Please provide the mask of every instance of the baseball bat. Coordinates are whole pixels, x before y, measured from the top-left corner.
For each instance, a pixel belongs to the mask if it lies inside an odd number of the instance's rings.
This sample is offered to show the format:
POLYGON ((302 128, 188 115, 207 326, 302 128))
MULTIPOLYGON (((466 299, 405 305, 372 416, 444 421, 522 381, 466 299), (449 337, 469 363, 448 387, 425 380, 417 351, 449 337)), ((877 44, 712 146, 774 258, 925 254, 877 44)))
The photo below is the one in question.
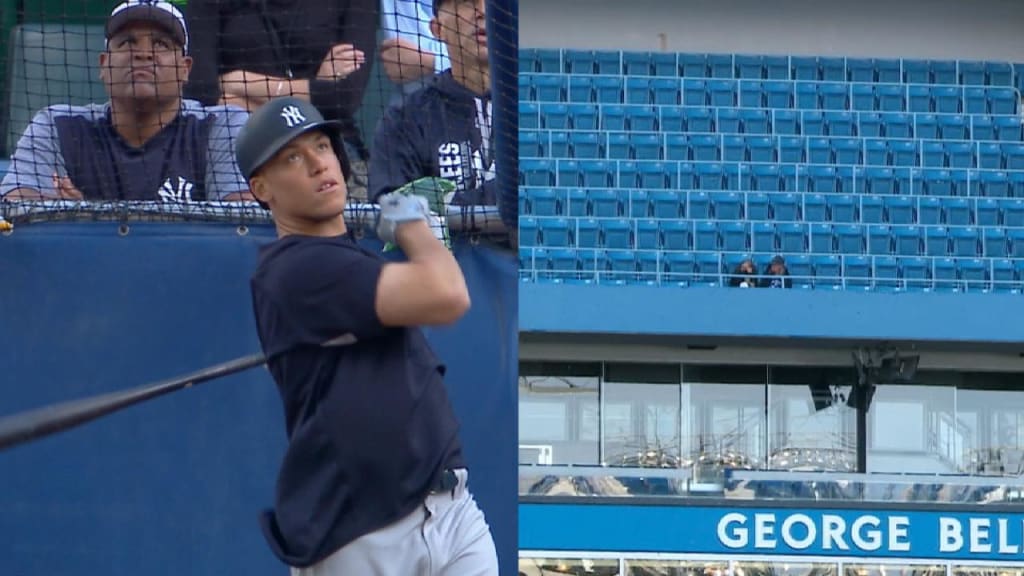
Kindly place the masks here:
POLYGON ((16 445, 45 437, 70 428, 78 426, 138 403, 204 382, 246 370, 265 363, 265 357, 259 353, 212 366, 187 375, 134 388, 56 404, 0 418, 0 451, 16 445))

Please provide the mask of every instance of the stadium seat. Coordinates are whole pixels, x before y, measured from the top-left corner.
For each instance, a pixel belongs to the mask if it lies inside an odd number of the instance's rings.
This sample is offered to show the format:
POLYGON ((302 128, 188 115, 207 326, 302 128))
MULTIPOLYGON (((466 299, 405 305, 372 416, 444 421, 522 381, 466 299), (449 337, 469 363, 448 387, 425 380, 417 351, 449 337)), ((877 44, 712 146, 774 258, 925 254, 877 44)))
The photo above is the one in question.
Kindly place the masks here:
POLYGON ((1003 167, 1007 170, 1024 170, 1024 144, 1015 143, 1013 144, 1005 144, 1001 145, 1003 157, 1003 167))
POLYGON ((639 171, 639 187, 649 189, 657 189, 676 188, 678 174, 673 169, 678 165, 670 162, 645 161, 637 163, 639 171))
POLYGON ((971 120, 971 134, 973 139, 979 141, 992 141, 997 140, 996 129, 995 131, 994 117, 979 114, 970 116, 971 120))
POLYGON ((820 107, 820 101, 818 91, 818 83, 806 82, 797 82, 794 89, 795 99, 795 108, 805 110, 818 110, 820 107))
POLYGON ((680 133, 685 131, 686 127, 684 119, 683 109, 679 107, 660 107, 658 110, 658 122, 659 130, 664 133, 680 133))
POLYGON ((759 191, 778 191, 783 190, 780 175, 780 167, 777 165, 755 165, 751 168, 755 189, 759 191))
POLYGON ((940 258, 932 261, 932 278, 934 282, 934 290, 940 292, 957 292, 961 290, 961 287, 957 272, 956 262, 951 258, 940 258))
POLYGON ((635 245, 638 250, 659 250, 662 246, 658 222, 654 220, 645 219, 636 221, 636 226, 635 245))
POLYGON ((878 109, 878 103, 876 99, 875 88, 869 84, 853 84, 851 87, 851 110, 863 112, 870 112, 878 109))
POLYGON ((914 127, 913 116, 909 114, 891 112, 880 114, 883 122, 884 136, 887 138, 912 138, 916 136, 913 130, 914 127))
POLYGON ((800 132, 806 136, 825 136, 824 112, 816 110, 809 110, 801 113, 800 118, 800 132))
POLYGON ((539 245, 546 247, 569 247, 573 246, 573 236, 571 220, 564 218, 544 218, 538 220, 540 235, 539 245))
POLYGON ((539 111, 537 103, 525 101, 520 101, 518 105, 519 121, 519 126, 520 130, 533 130, 540 127, 539 111))
POLYGON ((886 222, 885 209, 884 201, 882 196, 861 193, 860 200, 860 222, 867 224, 881 224, 886 222))
POLYGON ((783 252, 798 253, 807 251, 808 246, 807 229, 805 225, 797 223, 781 223, 776 226, 780 248, 783 252))
POLYGON ((775 142, 771 137, 765 136, 747 136, 745 141, 749 162, 770 163, 776 161, 775 150, 775 142))
POLYGON ((944 153, 949 167, 954 168, 971 168, 975 167, 974 144, 965 142, 945 142, 943 146, 944 153))
POLYGON ((711 194, 711 201, 713 209, 713 215, 716 220, 739 220, 743 219, 743 199, 742 195, 736 192, 719 192, 711 194))
POLYGON ((656 134, 640 134, 634 133, 629 135, 629 145, 632 152, 632 157, 638 160, 660 160, 662 151, 662 140, 660 135, 656 134))
POLYGON ((536 100, 542 102, 565 102, 567 95, 567 88, 568 82, 566 76, 556 75, 532 75, 532 90, 536 100))
POLYGON ((600 242, 603 247, 610 249, 628 249, 633 247, 632 229, 632 225, 630 221, 626 219, 614 218, 605 218, 598 220, 600 242))
POLYGON ((972 207, 970 202, 964 198, 942 198, 943 219, 944 223, 950 226, 968 226, 972 224, 972 207))
POLYGON ((809 222, 825 222, 829 220, 828 215, 828 206, 825 195, 821 194, 802 194, 803 204, 801 212, 803 220, 809 222))
POLYGON ((1009 244, 1009 254, 1010 258, 1019 259, 1024 257, 1024 229, 1016 228, 1007 228, 1007 236, 1009 244))
POLYGON ((663 220, 659 222, 659 228, 662 241, 662 247, 666 250, 692 250, 692 234, 688 223, 684 221, 663 220))
POLYGON ((574 218, 589 216, 591 208, 589 204, 586 190, 576 188, 564 189, 560 189, 565 192, 566 207, 563 211, 565 215, 574 218))
POLYGON ((764 108, 766 104, 766 99, 763 84, 760 80, 754 80, 744 79, 739 82, 739 105, 744 108, 764 108))
POLYGON ((581 50, 565 50, 563 53, 563 69, 566 74, 591 75, 596 74, 595 54, 593 51, 581 50))
POLYGON ((600 159, 605 157, 605 149, 603 142, 605 138, 604 134, 598 132, 582 131, 573 131, 568 133, 568 140, 570 152, 570 157, 578 159, 600 159))
POLYGON ((1003 201, 1001 206, 1002 224, 1007 227, 1024 227, 1024 200, 1017 199, 1003 201))
POLYGON ((940 198, 926 197, 917 197, 917 224, 926 226, 933 225, 938 225, 942 223, 942 204, 940 198))
MULTIPOLYGON (((671 219, 683 217, 686 212, 685 207, 686 198, 683 192, 672 190, 651 190, 649 193, 650 203, 652 207, 652 217, 659 219, 671 219)), ((699 199, 695 197, 694 202, 699 204, 699 199)), ((692 216, 699 218, 708 216, 692 216)), ((705 213, 707 209, 705 206, 705 213)))
POLYGON ((931 276, 929 260, 918 257, 913 258, 899 258, 899 264, 904 284, 907 289, 917 291, 931 289, 931 276))
MULTIPOLYGON (((594 130, 598 129, 598 108, 592 104, 584 104, 576 103, 565 105, 565 109, 568 116, 569 125, 574 129, 579 130, 594 130)), ((550 128, 554 128, 554 126, 544 126, 550 128)))
POLYGON ((699 134, 689 136, 689 147, 691 158, 697 162, 716 162, 721 160, 720 154, 721 149, 719 136, 703 134, 699 134))
POLYGON ((785 191, 794 192, 799 190, 802 191, 803 182, 807 175, 807 171, 806 167, 798 165, 781 165, 779 171, 781 179, 781 190, 785 191))
POLYGON ((651 106, 631 105, 624 108, 627 129, 633 132, 653 132, 657 130, 657 110, 651 106))
POLYGON ((1000 215, 1000 208, 999 201, 993 198, 980 198, 976 201, 975 212, 975 222, 980 227, 999 226, 1001 222, 1000 215))
POLYGON ((634 159, 633 152, 630 145, 630 134, 626 133, 612 132, 601 132, 607 135, 607 143, 605 149, 605 157, 610 160, 630 160, 634 159))
POLYGON ((934 114, 927 113, 925 114, 917 114, 914 118, 914 133, 916 138, 930 140, 935 140, 939 139, 939 124, 937 118, 934 114))
POLYGON ((989 113, 996 115, 1009 115, 1018 114, 1018 108, 1020 97, 1015 89, 1007 87, 990 87, 985 90, 989 113))
POLYGON ((1017 116, 998 116, 993 118, 993 122, 996 133, 995 136, 997 140, 1007 142, 1021 142, 1022 138, 1022 119, 1017 116))
POLYGON ((778 138, 779 161, 783 163, 790 163, 794 164, 806 162, 805 157, 807 147, 807 139, 797 136, 784 136, 778 138))
POLYGON ((539 226, 536 218, 525 216, 519 217, 519 240, 522 247, 530 248, 539 244, 539 226))
POLYGON ((857 209, 857 201, 855 197, 849 194, 841 194, 837 195, 829 196, 827 200, 829 216, 829 220, 836 223, 853 223, 859 221, 857 209))
POLYGON ((662 254, 663 278, 669 282, 682 285, 686 285, 693 280, 696 264, 694 254, 666 252, 662 254))
POLYGON ((724 189, 724 174, 722 165, 715 163, 703 163, 697 165, 696 169, 697 175, 697 189, 711 191, 724 189))
POLYGON ((637 276, 635 280, 644 283, 656 283, 658 277, 660 272, 661 261, 660 252, 651 250, 635 251, 637 276))
POLYGON ((545 217, 562 215, 564 208, 564 190, 548 188, 523 188, 522 192, 530 208, 530 213, 535 216, 541 216, 545 217))
POLYGON ((741 119, 739 114, 740 110, 735 108, 718 108, 715 118, 715 131, 722 134, 740 134, 742 131, 741 119))
POLYGON ((520 171, 520 185, 527 186, 551 186, 555 184, 554 163, 548 160, 534 159, 523 159, 519 161, 520 171))
POLYGON ((834 244, 839 252, 843 254, 864 254, 866 250, 866 237, 864 228, 856 224, 846 224, 844 225, 838 225, 834 228, 834 232, 836 240, 834 244))
POLYGON ((710 105, 710 101, 708 87, 708 81, 704 79, 687 78, 683 80, 682 102, 684 106, 691 107, 702 107, 710 105))
POLYGON ((867 253, 874 255, 888 255, 893 253, 893 234, 889 226, 883 225, 870 225, 867 230, 867 253))
POLYGON ((951 60, 931 60, 929 63, 929 70, 931 74, 931 83, 936 84, 941 84, 954 85, 958 83, 957 68, 958 70, 958 62, 951 60))
POLYGON ((839 191, 838 177, 834 166, 809 166, 807 169, 807 190, 811 192, 824 193, 835 193, 839 191))
POLYGON ((552 277, 565 279, 570 278, 576 278, 580 276, 580 259, 579 254, 575 249, 563 248, 545 250, 546 262, 546 270, 550 271, 548 274, 552 277))
POLYGON ((964 116, 958 115, 938 115, 939 137, 944 140, 969 140, 968 120, 964 116))
POLYGON ((856 126, 855 128, 857 135, 866 138, 881 138, 883 135, 883 126, 882 115, 877 112, 859 112, 856 117, 856 126))
POLYGON ((651 63, 651 53, 647 52, 637 52, 627 51, 622 53, 621 58, 622 67, 620 73, 625 76, 640 76, 645 77, 654 75, 651 63))
POLYGON ((699 221, 694 223, 693 231, 694 245, 694 250, 699 252, 704 251, 716 251, 720 249, 720 243, 719 224, 713 221, 699 221))
POLYGON ((834 162, 841 165, 861 165, 863 160, 862 156, 863 148, 862 144, 863 140, 858 138, 833 138, 830 142, 833 154, 834 162))
POLYGON ((603 104, 617 104, 624 103, 624 93, 623 78, 619 77, 599 76, 593 79, 595 102, 603 104))
POLYGON ((653 97, 650 80, 645 77, 626 77, 624 85, 625 104, 644 105, 653 104, 653 97))
MULTIPOLYGON (((837 238, 830 224, 820 223, 811 223, 807 225, 807 243, 810 252, 819 254, 824 253, 832 253, 836 251, 836 242, 837 238)), ((784 243, 783 251, 789 251, 784 243)))
POLYGON ((985 89, 980 87, 966 87, 964 90, 964 113, 969 114, 988 114, 992 113, 989 108, 989 103, 986 94, 985 89))
POLYGON ((877 110, 885 112, 903 112, 907 111, 907 106, 906 102, 907 94, 907 87, 903 85, 876 85, 874 88, 874 97, 877 104, 877 110))
POLYGON ((707 54, 709 72, 711 78, 733 78, 735 74, 734 65, 734 56, 730 54, 707 54))
POLYGON ((602 263, 600 264, 602 271, 601 278, 613 281, 632 282, 637 280, 637 254, 631 250, 609 250, 602 253, 602 263))
POLYGON ((721 242, 721 250, 728 252, 745 252, 749 249, 748 238, 748 228, 746 223, 742 222, 722 222, 718 223, 721 242))
POLYGON ((792 79, 796 80, 811 81, 817 81, 821 79, 820 72, 818 65, 817 58, 813 57, 795 56, 791 58, 792 79))
POLYGON ((743 79, 761 79, 766 76, 763 56, 742 54, 738 54, 734 57, 735 77, 743 79))
POLYGON ((670 165, 674 165, 673 172, 677 174, 676 185, 681 189, 694 189, 696 186, 696 171, 694 166, 692 163, 684 162, 680 162, 676 163, 669 163, 670 165))
POLYGON ((593 103, 595 100, 595 94, 593 84, 593 78, 590 76, 569 76, 567 80, 567 101, 570 103, 593 103))
POLYGON ((892 166, 908 167, 909 166, 917 166, 919 161, 918 154, 918 146, 915 141, 897 140, 889 140, 887 144, 889 159, 892 166))
POLYGON ((575 245, 580 248, 586 248, 590 249, 597 248, 601 245, 601 233, 600 220, 593 218, 579 218, 575 220, 576 231, 575 236, 575 245))
POLYGON ((1011 194, 1015 197, 1020 198, 1024 198, 1024 171, 1016 171, 1008 174, 1011 188, 1011 194))
POLYGON ((1013 262, 1007 259, 999 259, 992 262, 992 289, 994 292, 1009 293, 1019 293, 1020 286, 1015 273, 1013 262))
POLYGON ((1003 157, 1002 151, 998 143, 990 142, 980 142, 978 145, 978 167, 982 169, 991 170, 1000 170, 1004 168, 1003 157))
POLYGON ((705 54, 683 53, 679 53, 677 62, 680 75, 685 78, 705 78, 709 76, 709 72, 707 64, 707 58, 705 54))
POLYGON ((874 62, 877 76, 875 82, 884 83, 901 83, 901 61, 897 59, 875 59, 874 62))
MULTIPOLYGON (((601 160, 580 160, 579 165, 580 172, 582 179, 582 185, 585 187, 612 187, 616 185, 615 180, 615 175, 613 171, 614 165, 601 160)), ((628 181, 620 185, 623 187, 632 187, 628 181)))
POLYGON ((883 291, 892 291, 898 289, 900 285, 898 276, 899 272, 898 262, 896 258, 887 256, 880 256, 872 259, 872 275, 875 289, 883 291))
POLYGON ((960 88, 951 86, 932 86, 930 90, 933 110, 937 113, 944 114, 958 114, 961 112, 962 92, 960 88))
POLYGON ((866 182, 865 191, 872 194, 883 195, 888 195, 896 193, 896 182, 894 172, 891 168, 875 167, 866 167, 863 176, 866 182))
POLYGON ((864 256, 851 255, 847 255, 842 257, 843 272, 844 280, 847 288, 860 289, 869 289, 872 285, 872 271, 870 259, 864 256))
POLYGON ((686 124, 686 131, 690 133, 710 133, 715 131, 714 120, 714 113, 711 109, 699 107, 701 108, 687 108, 683 110, 683 113, 686 124))
POLYGON ((875 66, 873 60, 862 58, 848 58, 846 62, 847 81, 853 83, 874 83, 877 81, 875 66))
POLYGON ((544 147, 542 143, 540 133, 535 130, 528 130, 520 128, 518 135, 520 158, 541 158, 545 156, 544 147))
POLYGON ((846 111, 829 111, 824 113, 825 129, 826 133, 830 136, 837 137, 851 137, 857 135, 855 127, 856 121, 856 117, 853 113, 846 111))
POLYGON ((944 226, 933 226, 925 229, 925 254, 928 256, 947 256, 951 253, 949 247, 950 241, 950 234, 948 229, 944 226))
POLYGON ((818 85, 818 91, 820 98, 820 105, 823 110, 849 110, 849 85, 845 83, 827 82, 818 85))
POLYGON ((793 288, 800 289, 810 289, 813 285, 813 269, 811 257, 805 254, 791 254, 786 256, 786 265, 788 269, 793 288))
POLYGON ((638 219, 651 217, 651 200, 647 190, 620 190, 619 193, 622 198, 624 205, 624 214, 633 219, 638 219))
POLYGON ((538 104, 540 125, 541 128, 550 129, 558 129, 562 130, 570 128, 569 121, 569 108, 566 104, 545 102, 538 104))
POLYGON ((606 189, 589 189, 585 191, 590 214, 598 218, 615 218, 624 215, 624 201, 628 196, 628 191, 624 190, 606 189))
POLYGON ((614 105, 602 105, 600 108, 600 129, 607 131, 626 131, 626 114, 624 106, 614 105))
POLYGON ((746 205, 745 210, 745 215, 748 220, 755 221, 762 221, 770 219, 769 199, 768 195, 764 193, 754 192, 748 192, 745 196, 746 205))
POLYGON ((815 277, 814 282, 815 288, 826 289, 830 288, 837 289, 841 287, 841 266, 840 257, 833 255, 815 255, 812 259, 815 277))
MULTIPOLYGON (((690 140, 696 136, 688 136, 681 134, 666 134, 665 139, 664 156, 666 160, 673 161, 685 161, 693 159, 691 155, 691 147, 690 140)), ((717 155, 717 144, 712 151, 717 155)))
POLYGON ((603 261, 598 250, 592 249, 580 249, 576 251, 579 270, 578 275, 583 278, 593 279, 598 273, 599 269, 599 262, 603 261))
POLYGON ((747 161, 747 150, 746 143, 742 136, 738 135, 724 135, 721 140, 722 158, 723 162, 743 162, 747 161))
POLYGON ((708 82, 708 93, 710 105, 716 107, 735 107, 738 103, 738 86, 735 80, 720 80, 712 80, 708 82))
POLYGON ((978 230, 972 227, 956 227, 951 229, 952 254, 957 257, 974 257, 980 255, 980 242, 978 230))
POLYGON ((650 58, 653 76, 679 78, 679 69, 677 61, 677 55, 674 53, 650 53, 650 58))
POLYGON ((1006 258, 1008 255, 1009 247, 1005 230, 997 227, 986 227, 983 233, 983 256, 990 258, 1006 258))
POLYGON ((890 224, 901 225, 915 224, 914 203, 914 199, 909 196, 888 196, 883 199, 887 215, 887 220, 890 224))
POLYGON ((767 135, 771 132, 768 114, 767 111, 759 109, 741 109, 738 112, 741 123, 741 129, 744 134, 753 135, 767 135))
POLYGON ((763 92, 764 104, 767 108, 778 109, 789 109, 794 107, 794 85, 790 82, 766 82, 761 85, 763 92))
POLYGON ((807 141, 807 161, 812 164, 832 164, 836 161, 833 157, 831 144, 829 139, 825 138, 809 138, 807 141))
POLYGON ((922 234, 921 229, 916 226, 895 226, 893 229, 893 243, 896 254, 903 256, 917 256, 921 254, 922 248, 922 234))
POLYGON ((780 135, 796 135, 800 134, 800 114, 792 110, 783 110, 777 109, 772 111, 773 116, 772 123, 772 128, 773 134, 780 135))
POLYGON ((775 227, 773 224, 766 222, 754 222, 751 226, 751 250, 755 252, 774 253, 777 249, 777 239, 775 227))

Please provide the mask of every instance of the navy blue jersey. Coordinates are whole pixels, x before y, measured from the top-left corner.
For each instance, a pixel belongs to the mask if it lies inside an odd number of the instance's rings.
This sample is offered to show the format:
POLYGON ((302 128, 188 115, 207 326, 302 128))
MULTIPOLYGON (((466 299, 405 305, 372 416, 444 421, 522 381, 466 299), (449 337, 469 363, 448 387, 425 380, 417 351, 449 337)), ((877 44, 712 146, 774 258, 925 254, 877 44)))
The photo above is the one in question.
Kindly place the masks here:
POLYGON ((251 282, 257 329, 268 364, 283 400, 289 445, 278 475, 274 509, 260 517, 264 533, 274 553, 288 565, 302 567, 316 563, 354 539, 385 526, 414 511, 444 468, 464 467, 455 417, 442 378, 445 369, 418 328, 383 327, 375 312, 376 286, 385 260, 359 246, 349 236, 331 237, 286 236, 262 248, 259 264, 251 282))
POLYGON ((441 177, 452 181, 457 186, 451 204, 496 206, 496 196, 490 95, 478 96, 455 81, 449 70, 436 76, 431 84, 405 98, 404 103, 389 108, 379 123, 372 147, 369 177, 369 195, 375 201, 380 196, 421 177, 441 177))
POLYGON ((38 112, 19 141, 8 172, 0 185, 0 196, 19 188, 35 190, 46 196, 56 196, 52 176, 68 177, 86 200, 116 200, 184 202, 222 199, 228 195, 248 190, 248 186, 237 167, 234 156, 234 141, 249 115, 239 107, 204 107, 193 101, 185 100, 177 117, 140 147, 131 146, 121 138, 111 123, 109 104, 94 104, 86 106, 55 105, 38 112))

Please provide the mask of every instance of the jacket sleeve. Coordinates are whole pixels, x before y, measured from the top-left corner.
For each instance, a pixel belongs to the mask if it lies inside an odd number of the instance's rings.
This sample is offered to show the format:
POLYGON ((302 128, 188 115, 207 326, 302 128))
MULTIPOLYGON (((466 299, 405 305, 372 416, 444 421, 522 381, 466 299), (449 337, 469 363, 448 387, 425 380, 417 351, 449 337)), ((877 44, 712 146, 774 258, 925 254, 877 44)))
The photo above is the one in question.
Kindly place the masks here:
POLYGON ((372 160, 369 164, 368 195, 371 202, 377 202, 378 197, 420 177, 429 176, 428 168, 418 149, 423 137, 418 125, 403 112, 410 106, 395 106, 388 109, 378 125, 371 153, 372 160))
POLYGON ((219 66, 219 47, 220 14, 217 0, 191 0, 185 5, 184 13, 189 31, 190 54, 193 60, 193 66, 183 92, 185 98, 197 100, 207 107, 217 105, 221 96, 219 66))
POLYGON ((314 78, 310 80, 310 101, 328 118, 340 119, 353 117, 361 106, 377 50, 377 32, 379 28, 380 12, 380 2, 376 0, 352 0, 342 12, 338 36, 334 44, 351 44, 365 55, 365 65, 344 79, 336 80, 322 80, 314 78))

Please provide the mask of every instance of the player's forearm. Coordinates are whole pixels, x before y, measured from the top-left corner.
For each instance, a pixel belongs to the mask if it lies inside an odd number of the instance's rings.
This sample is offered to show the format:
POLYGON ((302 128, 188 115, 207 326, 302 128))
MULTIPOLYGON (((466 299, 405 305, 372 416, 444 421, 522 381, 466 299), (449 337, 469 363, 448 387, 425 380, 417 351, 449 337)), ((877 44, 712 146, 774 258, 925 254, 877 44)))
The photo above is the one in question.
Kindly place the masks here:
POLYGON ((393 83, 401 84, 421 78, 434 72, 434 56, 427 52, 422 52, 414 47, 408 46, 396 39, 394 44, 382 47, 379 58, 386 74, 393 83))
POLYGON ((265 75, 247 71, 233 71, 221 77, 222 90, 226 98, 231 96, 263 102, 276 97, 289 95, 309 99, 309 81, 305 79, 292 79, 265 75))
POLYGON ((452 254, 441 242, 436 239, 426 222, 420 221, 403 224, 397 228, 395 237, 398 244, 410 262, 423 268, 425 281, 424 290, 434 291, 445 296, 444 300, 453 306, 463 310, 469 307, 469 294, 460 266, 452 254))

